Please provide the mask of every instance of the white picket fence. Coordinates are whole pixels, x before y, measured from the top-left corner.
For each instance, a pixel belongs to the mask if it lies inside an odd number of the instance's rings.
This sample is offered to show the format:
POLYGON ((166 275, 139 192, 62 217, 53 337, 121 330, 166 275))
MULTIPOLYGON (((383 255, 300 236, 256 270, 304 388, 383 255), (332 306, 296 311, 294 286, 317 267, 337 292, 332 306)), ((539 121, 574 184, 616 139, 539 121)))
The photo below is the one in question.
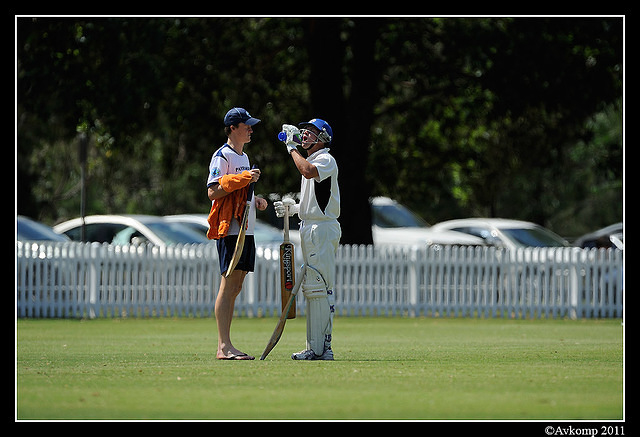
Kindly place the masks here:
MULTIPOLYGON (((623 251, 609 249, 533 248, 510 251, 493 247, 404 247, 340 246, 337 256, 335 297, 337 314, 341 316, 389 316, 541 318, 620 318, 623 314, 623 251)), ((217 252, 214 244, 175 246, 171 247, 103 245, 88 243, 16 242, 16 316, 25 318, 157 317, 211 317, 220 280, 217 252)), ((275 245, 257 248, 256 271, 246 277, 244 288, 235 303, 237 315, 252 317, 280 315, 279 248, 275 245)), ((299 315, 304 315, 304 299, 301 295, 297 302, 299 315)))

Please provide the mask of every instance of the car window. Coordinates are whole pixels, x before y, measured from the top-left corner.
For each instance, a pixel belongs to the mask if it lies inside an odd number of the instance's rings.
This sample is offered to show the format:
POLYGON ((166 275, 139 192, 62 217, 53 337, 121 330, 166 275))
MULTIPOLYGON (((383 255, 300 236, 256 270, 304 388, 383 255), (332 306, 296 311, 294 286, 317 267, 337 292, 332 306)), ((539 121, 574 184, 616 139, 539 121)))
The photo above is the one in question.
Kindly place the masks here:
MULTIPOLYGON (((85 224, 85 240, 89 242, 111 243, 115 235, 127 226, 121 224, 99 223, 94 224, 85 224)), ((70 229, 64 233, 70 238, 75 241, 81 241, 82 226, 77 226, 77 227, 70 229)))
POLYGON ((187 221, 182 221, 178 223, 180 223, 185 226, 199 233, 201 233, 205 235, 206 236, 208 232, 209 228, 210 227, 201 224, 187 221))
MULTIPOLYGON (((111 243, 117 245, 127 245, 133 243, 133 237, 143 237, 141 233, 136 229, 132 227, 126 227, 117 233, 112 239, 111 243)), ((145 242, 147 238, 143 238, 145 242)))
POLYGON ((177 244, 208 243, 209 241, 206 236, 199 232, 191 229, 179 223, 171 222, 155 222, 153 223, 146 223, 146 226, 151 230, 168 245, 177 244))
POLYGON ((517 243, 523 246, 544 247, 559 247, 566 246, 566 242, 561 238, 550 232, 537 228, 532 229, 512 228, 505 229, 501 231, 517 243))
POLYGON ((407 227, 429 227, 428 223, 407 208, 398 204, 392 205, 372 205, 372 220, 373 224, 384 228, 407 227))

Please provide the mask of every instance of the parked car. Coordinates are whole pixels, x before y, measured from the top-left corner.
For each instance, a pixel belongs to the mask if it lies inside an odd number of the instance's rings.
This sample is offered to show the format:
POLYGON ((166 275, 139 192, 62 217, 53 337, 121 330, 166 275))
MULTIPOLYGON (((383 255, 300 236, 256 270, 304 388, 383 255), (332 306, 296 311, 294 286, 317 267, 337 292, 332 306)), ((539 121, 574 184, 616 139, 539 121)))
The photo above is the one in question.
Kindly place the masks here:
POLYGON ((36 221, 24 216, 18 215, 17 218, 17 224, 16 235, 18 241, 71 241, 66 235, 61 235, 57 233, 50 227, 42 223, 36 221))
POLYGON ((387 197, 375 197, 371 199, 372 215, 372 232, 375 245, 394 244, 458 245, 487 245, 482 238, 453 230, 437 229, 433 227, 405 206, 387 197))
MULTIPOLYGON (((179 223, 189 227, 206 236, 209 226, 207 219, 209 217, 205 214, 181 214, 177 215, 170 215, 164 216, 164 219, 170 222, 179 223)), ((258 219, 255 224, 254 233, 254 237, 256 244, 264 244, 281 243, 283 240, 283 231, 276 228, 258 219)), ((297 242, 292 239, 295 244, 297 242)))
POLYGON ((624 245, 623 230, 623 223, 619 222, 586 234, 576 239, 572 245, 583 248, 614 248, 623 249, 624 245))
MULTIPOLYGON (((17 215, 16 240, 16 299, 18 304, 46 299, 50 302, 58 297, 60 286, 65 284, 58 263, 48 264, 48 258, 54 257, 57 252, 49 250, 46 245, 41 242, 69 242, 70 240, 67 236, 56 233, 51 227, 24 216, 17 215), (54 291, 49 291, 45 293, 40 292, 41 286, 54 287, 54 291)), ((51 311, 50 307, 42 311, 51 311)))
MULTIPOLYGON (((487 245, 482 239, 459 232, 451 231, 434 231, 427 222, 405 206, 387 197, 372 197, 370 201, 372 216, 372 236, 375 245, 472 245, 487 245)), ((299 233, 299 219, 296 214, 290 220, 290 234, 292 242, 299 244, 300 240, 299 233)), ((282 218, 277 219, 271 207, 268 222, 282 227, 282 218)), ((280 199, 280 195, 274 194, 268 197, 273 200, 280 199)), ((299 202, 299 195, 295 195, 296 201, 299 202)))
POLYGON ((570 246, 566 240, 548 229, 534 223, 526 221, 497 218, 466 218, 444 221, 433 225, 431 229, 456 231, 482 238, 487 244, 512 249, 523 247, 565 247, 570 246))
MULTIPOLYGON (((91 215, 85 217, 85 241, 114 244, 119 245, 149 243, 160 246, 180 244, 194 244, 206 243, 210 241, 203 235, 179 223, 171 222, 157 216, 143 215, 91 215)), ((82 219, 76 218, 53 226, 55 232, 66 235, 74 241, 81 241, 82 219)))

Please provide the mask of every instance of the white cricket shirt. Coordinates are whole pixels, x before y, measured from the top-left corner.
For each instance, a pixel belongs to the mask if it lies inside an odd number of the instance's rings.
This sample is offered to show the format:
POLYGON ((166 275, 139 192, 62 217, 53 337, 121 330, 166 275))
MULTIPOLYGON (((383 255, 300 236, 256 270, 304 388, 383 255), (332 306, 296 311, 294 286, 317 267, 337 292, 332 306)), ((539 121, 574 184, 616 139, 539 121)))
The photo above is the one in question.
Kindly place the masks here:
MULTIPOLYGON (((226 143, 214 153, 211 159, 209 167, 209 175, 207 181, 207 189, 217 183, 222 176, 230 174, 238 174, 251 169, 249 159, 246 153, 238 154, 230 145, 226 143)), ((255 226, 256 217, 255 200, 255 196, 252 196, 248 219, 248 225, 246 235, 253 235, 255 226)), ((237 220, 232 220, 231 226, 227 235, 238 235, 240 227, 237 220)))
POLYGON ((307 179, 302 175, 299 216, 301 220, 310 222, 328 220, 336 220, 340 214, 340 195, 338 183, 338 168, 336 160, 329 152, 330 148, 324 148, 315 152, 307 158, 307 161, 314 165, 317 169, 319 174, 317 178, 307 179))

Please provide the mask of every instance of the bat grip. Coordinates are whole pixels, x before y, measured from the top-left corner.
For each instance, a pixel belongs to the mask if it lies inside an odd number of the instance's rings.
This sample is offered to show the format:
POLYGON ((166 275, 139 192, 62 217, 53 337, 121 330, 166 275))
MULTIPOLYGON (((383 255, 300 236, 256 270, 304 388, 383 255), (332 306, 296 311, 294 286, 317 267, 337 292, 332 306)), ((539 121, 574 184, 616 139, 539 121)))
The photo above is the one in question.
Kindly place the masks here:
MULTIPOLYGON (((252 198, 254 192, 254 188, 255 182, 251 182, 249 185, 249 188, 247 194, 247 202, 250 202, 252 198)), ((253 164, 251 168, 252 170, 258 168, 257 165, 253 164)))
POLYGON ((283 216, 284 222, 283 221, 285 236, 285 238, 288 243, 289 237, 289 227, 290 229, 289 222, 289 207, 290 206, 286 205, 284 206, 285 210, 284 217, 283 216))
POLYGON ((250 183, 247 194, 247 202, 250 202, 252 198, 254 191, 254 186, 255 182, 251 182, 253 183, 250 183))

